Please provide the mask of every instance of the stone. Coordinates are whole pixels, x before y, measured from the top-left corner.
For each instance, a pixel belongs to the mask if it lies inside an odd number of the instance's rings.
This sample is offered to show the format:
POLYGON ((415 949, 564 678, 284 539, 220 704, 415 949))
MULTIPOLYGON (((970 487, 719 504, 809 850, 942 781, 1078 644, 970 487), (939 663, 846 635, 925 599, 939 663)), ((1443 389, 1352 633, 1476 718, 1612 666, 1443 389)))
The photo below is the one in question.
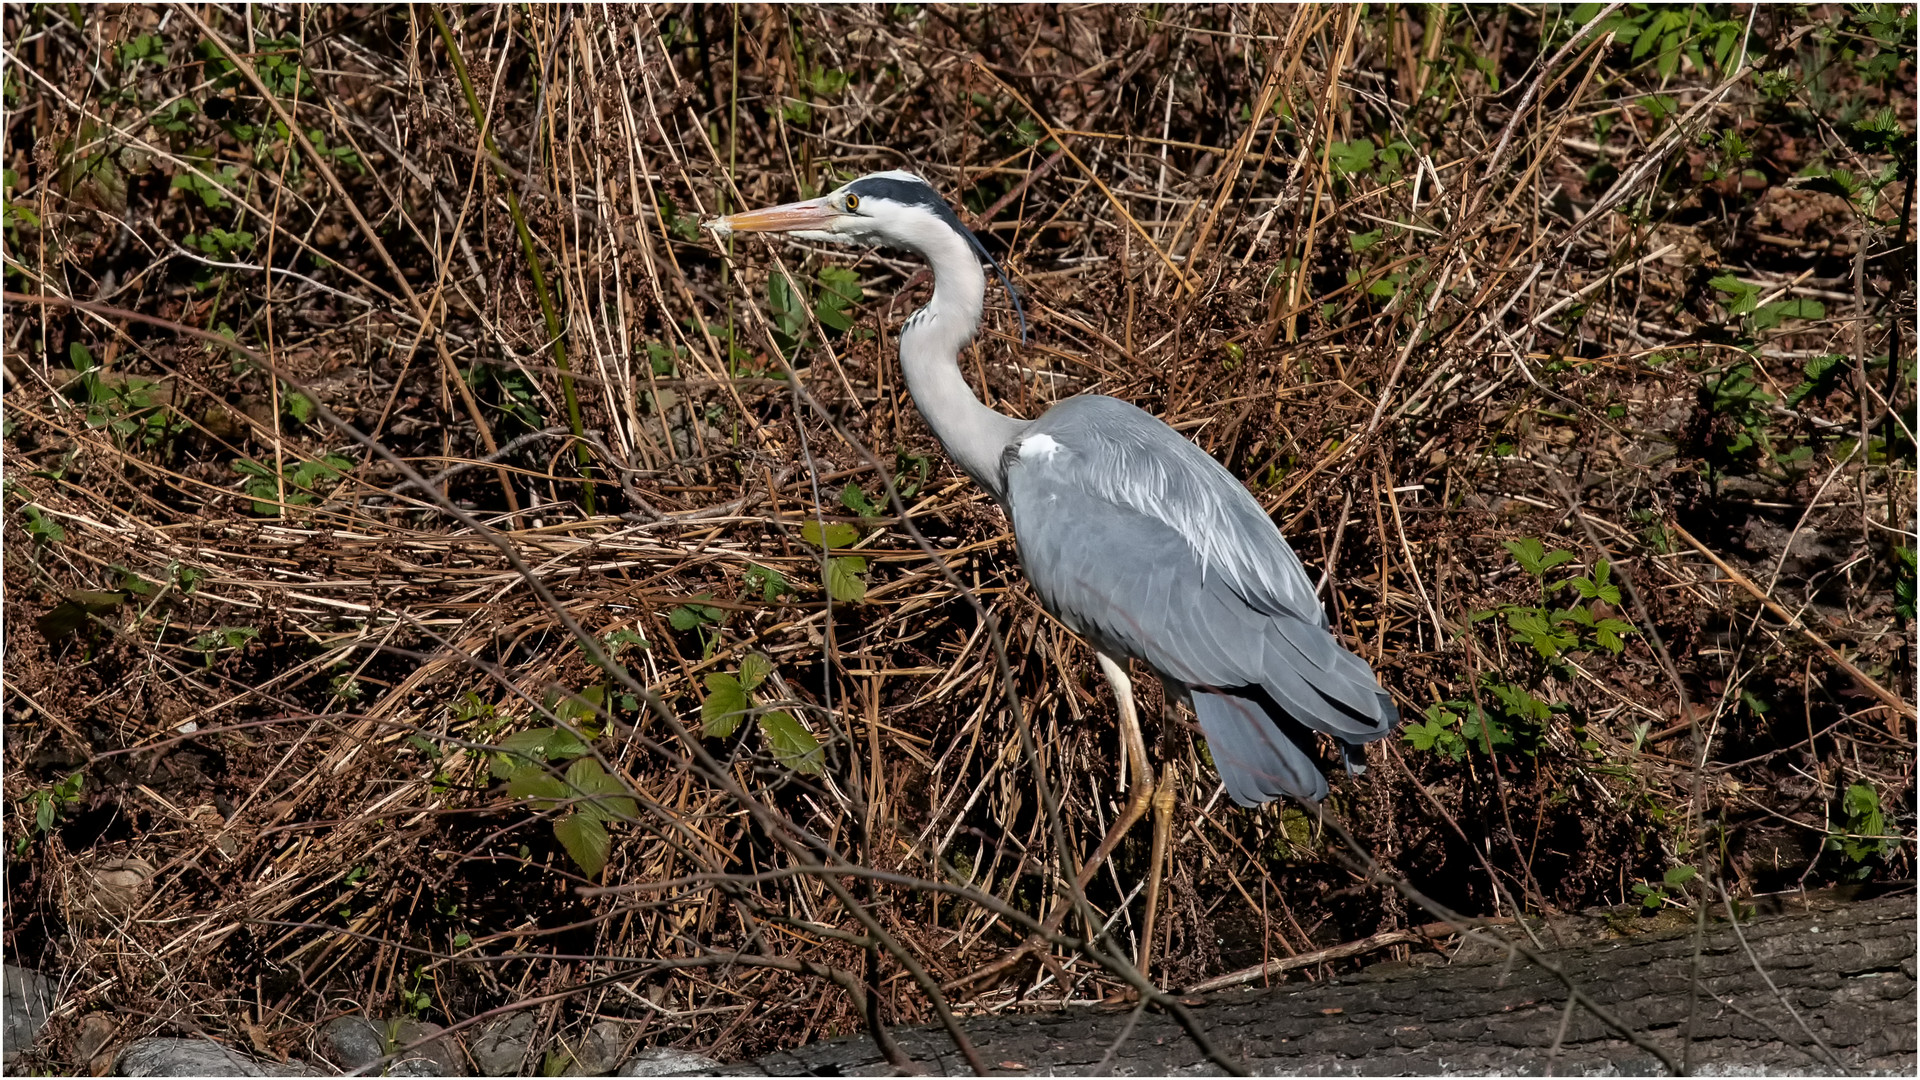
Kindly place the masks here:
POLYGON ((401 1017, 382 1022, 358 1015, 346 1015, 328 1022, 321 1031, 325 1051, 329 1059, 345 1071, 359 1070, 420 1040, 432 1040, 385 1064, 380 1071, 386 1076, 427 1077, 466 1076, 464 1059, 453 1037, 439 1037, 443 1028, 401 1017))
POLYGON ((327 1059, 345 1071, 357 1070, 388 1053, 386 1033, 383 1026, 362 1015, 344 1015, 327 1022, 321 1029, 322 1051, 327 1059))
POLYGON ((711 1074, 723 1067, 721 1062, 707 1056, 693 1052, 661 1047, 644 1049, 627 1061, 614 1075, 626 1077, 649 1077, 703 1075, 711 1074))
POLYGON ((119 1030, 119 1026, 110 1016, 100 1013, 92 1013, 82 1017, 74 1045, 74 1059, 94 1075, 105 1075, 110 1072, 113 1063, 111 1054, 103 1053, 119 1030))
POLYGON ((146 902, 152 891, 152 881, 157 872, 153 864, 139 857, 97 859, 82 866, 74 887, 67 895, 69 921, 77 926, 115 925, 146 902))
POLYGON ((562 1075, 575 1076, 590 1076, 607 1075, 620 1065, 622 1056, 628 1045, 625 1025, 610 1021, 601 1021, 592 1025, 585 1034, 563 1040, 562 1046, 573 1060, 562 1075))
POLYGON ((298 1062, 283 1065, 260 1061, 204 1038, 147 1037, 136 1041, 122 1051, 116 1063, 117 1075, 132 1077, 176 1077, 199 1076, 237 1077, 282 1076, 318 1076, 323 1074, 298 1062))
POLYGON ((59 995, 53 982, 38 972, 8 964, 4 966, 3 991, 5 1064, 11 1066, 23 1051, 30 1047, 46 1024, 59 995))
POLYGON ((535 1025, 535 1017, 531 1011, 522 1010, 483 1024, 471 1048, 478 1075, 490 1076, 513 1076, 521 1072, 529 1050, 529 1044, 535 1025))
POLYGON ((398 1019, 391 1024, 393 1032, 389 1053, 413 1046, 404 1056, 389 1064, 387 1071, 388 1076, 417 1076, 462 1077, 467 1076, 463 1054, 455 1036, 446 1036, 439 1025, 407 1019, 398 1019))

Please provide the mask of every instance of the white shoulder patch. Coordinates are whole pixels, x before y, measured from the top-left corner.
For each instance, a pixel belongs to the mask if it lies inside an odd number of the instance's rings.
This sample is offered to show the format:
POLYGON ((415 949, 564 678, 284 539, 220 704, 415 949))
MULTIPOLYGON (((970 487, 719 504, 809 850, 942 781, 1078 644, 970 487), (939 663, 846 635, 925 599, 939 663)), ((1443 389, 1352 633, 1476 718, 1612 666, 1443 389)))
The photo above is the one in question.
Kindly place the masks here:
POLYGON ((1024 462, 1049 461, 1062 451, 1063 447, 1057 440, 1044 433, 1036 433, 1021 440, 1018 452, 1020 459, 1024 462))

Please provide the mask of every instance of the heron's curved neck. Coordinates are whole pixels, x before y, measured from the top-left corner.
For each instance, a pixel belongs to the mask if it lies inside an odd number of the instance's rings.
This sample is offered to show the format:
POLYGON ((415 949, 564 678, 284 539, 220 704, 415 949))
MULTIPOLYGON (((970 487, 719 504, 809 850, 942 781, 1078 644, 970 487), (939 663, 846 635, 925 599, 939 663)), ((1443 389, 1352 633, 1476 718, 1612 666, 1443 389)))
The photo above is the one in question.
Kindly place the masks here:
POLYGON ((933 300, 909 317, 900 333, 900 356, 907 386, 917 408, 952 459, 998 499, 1004 496, 1000 464, 1001 453, 1028 424, 985 406, 966 383, 959 365, 959 354, 977 330, 983 307, 986 277, 976 254, 961 237, 945 229, 918 245, 930 264, 934 280, 933 300))

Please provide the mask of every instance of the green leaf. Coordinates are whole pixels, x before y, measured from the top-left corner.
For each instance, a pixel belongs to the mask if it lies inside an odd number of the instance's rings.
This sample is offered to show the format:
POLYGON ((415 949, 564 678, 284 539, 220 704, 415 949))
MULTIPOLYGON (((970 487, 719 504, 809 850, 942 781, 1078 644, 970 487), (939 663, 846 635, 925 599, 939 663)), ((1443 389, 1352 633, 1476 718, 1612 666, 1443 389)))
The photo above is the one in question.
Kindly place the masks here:
POLYGON ((835 301, 837 307, 846 307, 857 303, 865 296, 857 271, 847 267, 827 265, 818 272, 818 279, 823 289, 823 300, 828 299, 835 301))
POLYGON ((1363 233, 1351 234, 1349 240, 1351 249, 1357 253, 1364 252, 1378 243, 1384 235, 1384 230, 1374 230, 1363 233))
POLYGON ((1730 274, 1722 274, 1709 279, 1708 286, 1728 296, 1726 303, 1730 313, 1734 315, 1744 315, 1754 310, 1761 287, 1744 282, 1730 274))
POLYGON ((299 423, 304 424, 309 423, 315 414, 315 404, 312 399, 303 393, 293 392, 284 399, 289 415, 299 423))
POLYGON ((610 837, 602 823, 592 815, 576 813, 554 823, 554 834, 574 861, 588 878, 597 878, 604 868, 610 851, 610 837))
POLYGON ((878 508, 859 485, 850 482, 842 490, 840 500, 843 506, 865 517, 870 517, 878 515, 878 508))
POLYGON ((1333 141, 1328 148, 1329 163, 1337 173, 1352 174, 1361 172, 1372 166, 1377 149, 1371 140, 1362 138, 1349 142, 1333 141))
POLYGON ((547 741, 557 729, 549 727, 543 727, 514 733, 499 742, 499 751, 507 754, 516 759, 538 762, 545 759, 547 741))
POLYGON ((746 690, 735 676, 722 673, 714 673, 706 676, 704 682, 709 692, 701 707, 702 733, 709 737, 724 738, 732 735, 751 706, 746 690))
POLYGON ((758 687, 773 670, 774 664, 764 654, 757 652, 750 652, 742 658, 739 669, 738 682, 742 689, 749 692, 758 687))
POLYGON ((1839 354, 1826 354, 1809 359, 1803 366, 1804 380, 1789 391, 1784 402, 1787 406, 1797 408, 1804 399, 1815 394, 1824 395, 1831 392, 1837 382, 1837 375, 1845 371, 1846 356, 1839 354))
POLYGON ((1631 624, 1615 618, 1602 618, 1595 621, 1595 638, 1598 644, 1612 653, 1617 655, 1624 650, 1624 637, 1636 630, 1631 624))
POLYGON ((1826 309, 1820 301, 1808 298, 1793 298, 1763 305, 1753 312, 1752 325, 1756 331, 1771 329, 1778 326, 1785 319, 1819 320, 1825 317, 1826 309))
POLYGON ((824 754, 817 739, 803 726, 785 711, 772 711, 760 717, 760 726, 778 761, 784 766, 798 772, 817 775, 823 772, 824 754))
POLYGON ((1670 887, 1679 887, 1693 880, 1697 875, 1697 869, 1690 865, 1681 865, 1670 868, 1666 871, 1663 877, 1664 884, 1670 887))
POLYGON ((549 809, 571 796, 572 790, 566 783, 549 773, 544 765, 530 764, 513 769, 508 778, 508 793, 511 797, 530 800, 539 809, 549 809))
POLYGON ((852 318, 830 305, 824 299, 815 305, 815 316, 823 327, 840 332, 852 329, 855 324, 852 318))
POLYGON ((638 648, 642 650, 650 650, 650 644, 638 631, 623 627, 612 631, 603 638, 604 649, 611 655, 616 656, 630 648, 638 648))
POLYGON ((846 523, 833 523, 822 526, 818 520, 809 520, 803 524, 800 531, 803 541, 814 546, 825 548, 830 550, 850 546, 859 540, 859 532, 855 527, 846 523))
POLYGON ((1562 548, 1547 553, 1541 540, 1535 537, 1526 537, 1516 541, 1503 541, 1503 545, 1520 565, 1529 573, 1537 577, 1542 576, 1547 570, 1572 560, 1573 553, 1562 548))
POLYGON ((862 601, 866 595, 867 585, 861 574, 866 570, 866 560, 860 557, 848 556, 827 559, 825 569, 825 583, 829 594, 833 600, 843 603, 856 603, 862 601))
POLYGON ((1596 562, 1591 582, 1594 589, 1594 597, 1616 607, 1620 604, 1621 595, 1618 587, 1609 583, 1610 573, 1610 563, 1603 559, 1596 562))
POLYGON ((723 609, 701 602, 712 599, 709 593, 702 593, 691 597, 689 603, 677 606, 669 614, 669 622, 674 629, 682 631, 694 629, 703 625, 717 625, 724 620, 725 613, 723 609))
POLYGON ((771 568, 755 564, 749 566, 742 577, 749 587, 759 587, 764 603, 775 603, 780 595, 793 590, 783 575, 771 568))
POLYGON ((637 817, 638 805, 623 782, 618 778, 607 774, 597 761, 591 758, 581 758, 569 766, 566 779, 568 784, 582 800, 576 807, 577 812, 594 817, 602 821, 631 820, 637 817))
POLYGON ((572 733, 562 728, 551 728, 544 749, 547 756, 554 760, 565 760, 582 756, 589 752, 588 746, 572 733))

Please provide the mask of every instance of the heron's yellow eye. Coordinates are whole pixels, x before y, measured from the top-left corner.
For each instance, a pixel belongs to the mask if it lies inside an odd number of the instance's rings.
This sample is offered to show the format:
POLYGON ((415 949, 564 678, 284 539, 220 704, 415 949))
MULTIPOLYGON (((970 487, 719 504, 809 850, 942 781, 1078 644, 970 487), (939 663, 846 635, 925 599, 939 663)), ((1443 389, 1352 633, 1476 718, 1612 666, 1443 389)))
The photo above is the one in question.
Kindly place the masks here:
POLYGON ((846 197, 845 202, 846 209, 850 211, 857 210, 860 201, 857 195, 849 193, 846 197))

